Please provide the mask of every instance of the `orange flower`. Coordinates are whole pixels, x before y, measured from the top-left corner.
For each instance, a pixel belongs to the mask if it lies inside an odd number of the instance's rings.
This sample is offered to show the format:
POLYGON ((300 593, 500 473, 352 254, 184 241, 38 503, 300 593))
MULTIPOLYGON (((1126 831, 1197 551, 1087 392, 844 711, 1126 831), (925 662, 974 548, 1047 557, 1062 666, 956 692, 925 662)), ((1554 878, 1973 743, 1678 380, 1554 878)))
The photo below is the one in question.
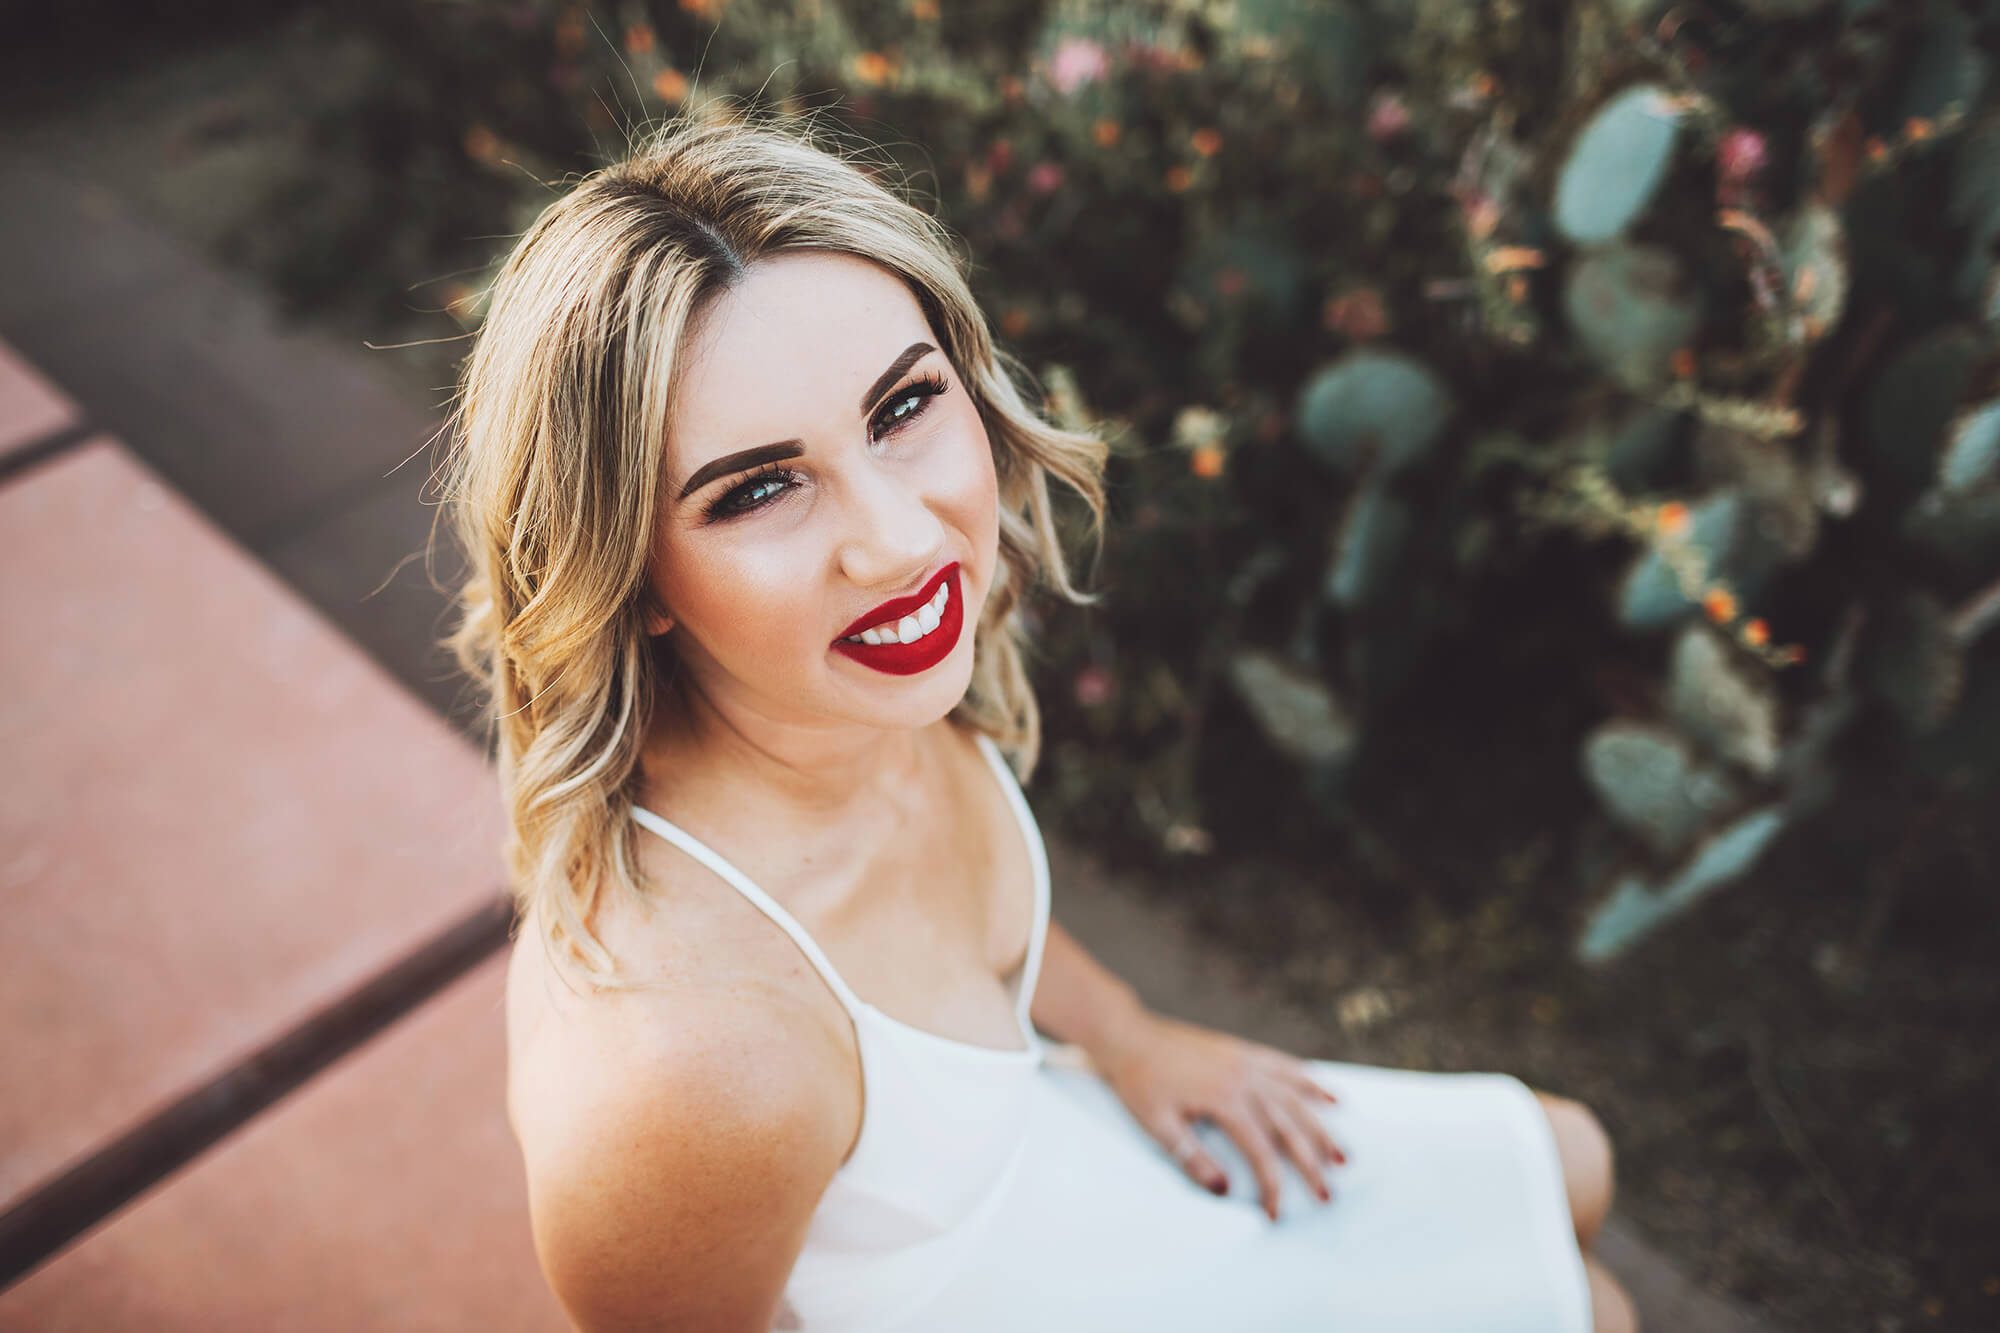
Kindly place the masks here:
POLYGON ((670 67, 662 69, 656 73, 652 81, 652 88, 659 97, 666 101, 677 102, 685 98, 689 88, 689 81, 682 72, 670 67))
POLYGON ((1906 138, 1912 141, 1922 140, 1930 137, 1933 127, 1932 122, 1925 118, 1912 116, 1907 120, 1904 129, 1904 134, 1906 138))
POLYGON ((1744 638, 1754 646, 1761 646, 1768 642, 1768 625, 1760 617, 1747 622, 1744 629, 1744 638))
POLYGON ((921 21, 927 21, 936 20, 939 16, 939 8, 936 0, 911 0, 909 11, 912 17, 921 21))
POLYGON ((655 43, 655 35, 650 26, 638 23, 628 26, 625 35, 625 47, 629 54, 643 54, 653 50, 655 43))
POLYGON ((1660 532, 1671 535, 1678 535, 1686 530, 1689 520, 1689 511, 1684 503, 1677 501, 1671 501, 1659 505, 1655 511, 1655 523, 1660 532))
POLYGON ((1110 147, 1118 143, 1121 133, 1121 128, 1117 121, 1107 118, 1101 118, 1094 122, 1092 129, 1094 141, 1101 147, 1110 147))
POLYGON ((1709 618, 1720 625, 1734 619, 1737 613, 1737 603, 1733 594, 1721 586, 1712 586, 1704 596, 1702 605, 1709 618))
POLYGON ((1693 378, 1696 372, 1696 363, 1694 354, 1691 348, 1683 347, 1672 353, 1671 364, 1672 370, 1676 377, 1683 379, 1693 378))
POLYGON ((1186 190, 1192 184, 1192 172, 1186 166, 1177 164, 1167 170, 1164 177, 1164 182, 1168 190, 1178 193, 1186 190))
POLYGON ((1540 268, 1546 265, 1546 254, 1537 248, 1528 246, 1497 246, 1488 252, 1483 260, 1484 266, 1490 274, 1527 268, 1540 268))
POLYGON ((1220 475, 1224 466, 1224 455, 1221 449, 1211 444, 1205 444, 1191 451, 1190 465, 1193 472, 1198 476, 1205 478, 1213 478, 1220 475))
POLYGON ((476 161, 489 164, 497 158, 500 148, 500 141, 493 131, 483 125, 474 125, 466 131, 463 144, 466 155, 476 161))
POLYGON ((1018 307, 1009 307, 1002 314, 1000 323, 1003 333, 1010 338, 1020 336, 1029 326, 1029 317, 1026 311, 1018 307))
POLYGON ((1888 155, 1888 149, 1886 143, 1878 136, 1869 136, 1864 145, 1866 154, 1871 160, 1880 161, 1888 155))
POLYGON ((857 54, 852 61, 855 77, 860 81, 871 86, 879 86, 888 80, 892 72, 891 62, 880 52, 868 51, 857 54))
POLYGON ((1222 147, 1222 137, 1218 131, 1211 127, 1204 127, 1194 131, 1190 136, 1190 143, 1197 153, 1205 157, 1213 157, 1222 147))

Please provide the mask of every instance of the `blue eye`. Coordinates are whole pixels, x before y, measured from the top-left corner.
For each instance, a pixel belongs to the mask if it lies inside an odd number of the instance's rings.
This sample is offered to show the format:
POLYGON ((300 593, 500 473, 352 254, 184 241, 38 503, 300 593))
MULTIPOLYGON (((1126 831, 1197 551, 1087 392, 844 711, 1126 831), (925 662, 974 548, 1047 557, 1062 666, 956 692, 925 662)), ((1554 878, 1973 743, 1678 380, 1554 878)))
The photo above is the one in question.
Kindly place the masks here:
MULTIPOLYGON (((782 495, 798 481, 798 474, 791 469, 773 464, 752 474, 705 508, 705 521, 724 520, 760 509, 782 495)), ((948 382, 939 374, 931 372, 914 381, 889 399, 871 423, 876 438, 895 433, 928 410, 930 400, 948 391, 948 382)))
POLYGON ((898 429, 928 410, 930 400, 948 391, 948 383, 937 372, 930 372, 910 384, 887 401, 884 413, 877 415, 878 434, 884 434, 898 429), (902 412, 887 411, 891 408, 908 408, 902 412), (880 424, 887 421, 886 428, 880 424), (908 407, 913 402, 916 406, 908 407))
POLYGON ((782 481, 787 488, 798 479, 791 469, 771 465, 760 470, 710 504, 704 511, 706 518, 711 521, 749 512, 762 507, 774 495, 784 493, 773 484, 782 481))

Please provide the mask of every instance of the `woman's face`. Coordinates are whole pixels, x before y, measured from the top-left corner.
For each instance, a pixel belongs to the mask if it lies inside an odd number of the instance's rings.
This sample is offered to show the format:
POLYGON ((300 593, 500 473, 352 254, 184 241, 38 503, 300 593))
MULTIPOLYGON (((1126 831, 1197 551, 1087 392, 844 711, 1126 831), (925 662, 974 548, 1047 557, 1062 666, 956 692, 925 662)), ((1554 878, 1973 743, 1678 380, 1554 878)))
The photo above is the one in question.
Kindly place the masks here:
POLYGON ((979 412, 908 287, 883 269, 849 255, 790 253, 758 262, 743 281, 704 310, 688 341, 685 374, 673 408, 650 577, 684 673, 712 707, 747 724, 752 716, 804 726, 847 721, 885 729, 916 729, 949 713, 970 685, 975 631, 999 551, 997 483, 989 439, 979 412), (926 594, 935 609, 943 587, 941 619, 912 605, 897 637, 929 628, 911 643, 848 644, 843 637, 879 621, 882 604, 926 594))

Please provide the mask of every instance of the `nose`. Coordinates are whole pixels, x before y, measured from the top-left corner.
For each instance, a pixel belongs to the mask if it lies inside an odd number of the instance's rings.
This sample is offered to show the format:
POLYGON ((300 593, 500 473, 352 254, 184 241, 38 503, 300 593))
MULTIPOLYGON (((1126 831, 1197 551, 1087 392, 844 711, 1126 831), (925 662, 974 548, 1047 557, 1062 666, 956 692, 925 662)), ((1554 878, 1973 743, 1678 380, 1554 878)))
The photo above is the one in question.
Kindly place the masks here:
POLYGON ((843 573, 859 588, 907 591, 937 564, 946 540, 945 527, 926 502, 922 489, 908 476, 891 469, 865 465, 853 471, 848 487, 849 511, 839 556, 843 573))

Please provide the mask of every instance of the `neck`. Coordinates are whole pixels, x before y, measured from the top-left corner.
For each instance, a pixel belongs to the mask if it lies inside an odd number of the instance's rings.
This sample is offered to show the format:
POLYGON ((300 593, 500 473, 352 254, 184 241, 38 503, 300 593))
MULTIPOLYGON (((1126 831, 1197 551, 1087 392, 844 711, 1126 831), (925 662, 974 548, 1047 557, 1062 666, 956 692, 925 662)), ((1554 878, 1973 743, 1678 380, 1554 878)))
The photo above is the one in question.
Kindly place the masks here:
POLYGON ((671 694, 644 758, 649 789, 685 793, 684 781, 697 777, 703 793, 752 790, 804 821, 819 825, 850 824, 860 811, 875 815, 900 810, 932 781, 933 727, 888 730, 845 721, 783 719, 735 704, 720 704, 696 688, 671 694))

